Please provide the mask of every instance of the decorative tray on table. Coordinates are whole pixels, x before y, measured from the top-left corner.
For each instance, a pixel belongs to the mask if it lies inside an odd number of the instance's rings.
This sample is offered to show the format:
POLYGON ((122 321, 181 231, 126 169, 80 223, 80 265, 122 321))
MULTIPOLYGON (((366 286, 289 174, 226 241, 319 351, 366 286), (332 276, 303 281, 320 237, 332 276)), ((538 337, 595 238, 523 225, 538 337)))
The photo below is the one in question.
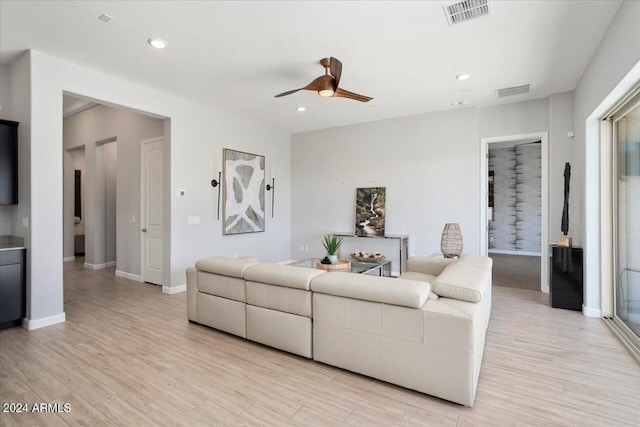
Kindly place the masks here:
POLYGON ((358 251, 350 254, 351 257, 359 261, 366 262, 377 262, 382 260, 386 257, 378 252, 374 253, 370 253, 358 251))
POLYGON ((319 261, 316 262, 316 268, 331 271, 347 270, 351 267, 351 263, 349 260, 339 259, 336 264, 323 264, 319 261))

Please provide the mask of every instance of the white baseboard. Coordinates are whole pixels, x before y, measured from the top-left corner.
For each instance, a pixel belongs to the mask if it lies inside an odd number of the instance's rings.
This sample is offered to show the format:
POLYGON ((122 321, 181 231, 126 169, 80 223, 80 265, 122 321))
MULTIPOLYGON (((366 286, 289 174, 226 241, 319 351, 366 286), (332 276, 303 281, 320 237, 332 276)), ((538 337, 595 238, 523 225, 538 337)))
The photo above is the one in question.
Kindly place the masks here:
POLYGON ((104 264, 106 268, 113 267, 114 267, 118 264, 117 263, 116 261, 109 261, 104 264))
POLYGON ((133 274, 118 270, 116 270, 115 272, 115 276, 124 278, 138 282, 143 282, 142 276, 133 274))
POLYGON ((66 321, 66 315, 63 311, 61 314, 39 319, 33 319, 23 318, 23 327, 30 331, 41 328, 64 322, 66 321))
POLYGON ((84 264, 84 268, 95 270, 105 269, 107 265, 103 264, 93 264, 85 262, 84 264))
POLYGON ((186 284, 183 285, 170 287, 166 286, 162 286, 162 292, 166 294, 175 294, 183 292, 186 292, 186 284))
POLYGON ((63 262, 70 262, 75 261, 76 256, 73 256, 69 257, 63 257, 63 262))
POLYGON ((490 254, 498 254, 513 255, 534 256, 541 256, 541 252, 516 251, 506 250, 493 249, 489 249, 488 252, 490 254))
POLYGON ((585 316, 590 317, 602 317, 602 313, 600 309, 591 308, 584 305, 582 307, 582 311, 585 316))

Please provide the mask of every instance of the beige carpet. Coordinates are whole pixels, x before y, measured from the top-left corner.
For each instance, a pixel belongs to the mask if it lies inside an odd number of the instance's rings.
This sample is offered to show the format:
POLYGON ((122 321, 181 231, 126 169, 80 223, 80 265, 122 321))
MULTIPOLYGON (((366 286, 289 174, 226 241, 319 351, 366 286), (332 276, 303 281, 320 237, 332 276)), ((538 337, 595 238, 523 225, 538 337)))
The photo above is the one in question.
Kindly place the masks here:
POLYGON ((493 260, 493 285, 535 290, 540 290, 540 282, 541 260, 540 256, 508 255, 502 254, 488 254, 493 260))

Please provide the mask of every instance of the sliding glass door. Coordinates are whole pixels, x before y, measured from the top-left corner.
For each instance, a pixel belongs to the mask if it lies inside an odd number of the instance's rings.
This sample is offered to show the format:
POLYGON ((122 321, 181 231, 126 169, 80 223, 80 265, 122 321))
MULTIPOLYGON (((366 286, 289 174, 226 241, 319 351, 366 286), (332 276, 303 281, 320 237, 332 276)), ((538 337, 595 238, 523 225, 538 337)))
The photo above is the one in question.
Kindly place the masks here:
POLYGON ((615 177, 615 272, 615 317, 628 328, 636 337, 640 337, 640 100, 636 97, 614 117, 615 177))

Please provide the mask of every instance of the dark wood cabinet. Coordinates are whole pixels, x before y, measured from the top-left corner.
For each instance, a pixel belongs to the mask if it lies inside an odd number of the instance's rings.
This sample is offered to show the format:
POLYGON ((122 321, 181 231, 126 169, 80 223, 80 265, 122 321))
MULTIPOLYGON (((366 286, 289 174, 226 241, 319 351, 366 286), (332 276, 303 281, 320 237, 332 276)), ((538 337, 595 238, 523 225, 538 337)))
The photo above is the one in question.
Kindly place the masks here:
POLYGON ((26 272, 25 249, 0 250, 0 330, 15 326, 20 326, 26 314, 25 306, 25 284, 26 272))
POLYGON ((18 203, 18 123, 0 119, 0 204, 5 205, 18 203))
POLYGON ((583 253, 582 248, 572 247, 560 247, 552 244, 551 268, 550 271, 550 301, 552 307, 573 310, 582 311, 583 299, 583 253))

